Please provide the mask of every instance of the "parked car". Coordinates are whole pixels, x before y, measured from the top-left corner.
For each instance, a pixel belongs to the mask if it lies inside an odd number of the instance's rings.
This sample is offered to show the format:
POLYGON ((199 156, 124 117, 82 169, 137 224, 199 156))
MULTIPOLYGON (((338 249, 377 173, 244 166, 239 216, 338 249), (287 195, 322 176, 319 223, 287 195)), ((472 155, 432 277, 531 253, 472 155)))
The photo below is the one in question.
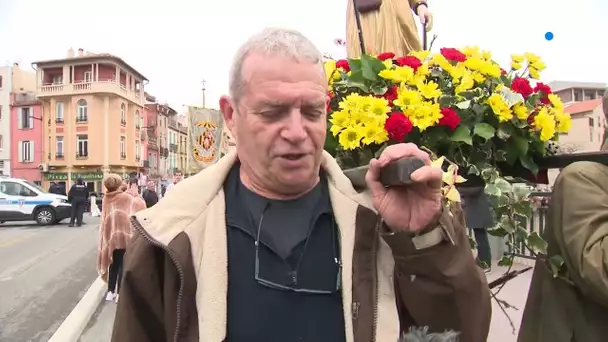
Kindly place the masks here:
POLYGON ((71 209, 71 204, 67 202, 67 196, 49 193, 34 183, 21 179, 6 177, 0 177, 0 223, 16 221, 35 221, 41 225, 57 224, 62 220, 70 217, 71 209))

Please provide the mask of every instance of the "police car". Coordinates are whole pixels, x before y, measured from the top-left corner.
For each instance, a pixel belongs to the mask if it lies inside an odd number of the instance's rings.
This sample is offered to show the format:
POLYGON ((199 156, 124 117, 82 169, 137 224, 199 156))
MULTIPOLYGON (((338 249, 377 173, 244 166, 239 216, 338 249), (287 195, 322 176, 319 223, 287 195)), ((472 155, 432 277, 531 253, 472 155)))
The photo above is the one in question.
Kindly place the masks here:
POLYGON ((11 221, 29 221, 33 220, 42 225, 57 224, 62 220, 70 217, 71 205, 67 201, 67 196, 49 193, 45 191, 37 185, 26 180, 7 177, 0 177, 0 223, 11 221))

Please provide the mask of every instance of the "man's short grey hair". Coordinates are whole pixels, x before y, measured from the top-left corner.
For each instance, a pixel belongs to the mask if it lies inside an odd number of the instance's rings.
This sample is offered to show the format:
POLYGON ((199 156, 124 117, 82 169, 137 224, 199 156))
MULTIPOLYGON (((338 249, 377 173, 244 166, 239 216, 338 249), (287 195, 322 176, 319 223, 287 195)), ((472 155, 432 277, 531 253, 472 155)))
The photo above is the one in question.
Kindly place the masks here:
POLYGON ((323 59, 323 55, 311 41, 301 33, 295 30, 280 28, 267 28, 262 31, 252 36, 237 50, 231 66, 229 80, 229 87, 230 95, 236 103, 242 95, 245 84, 242 73, 244 62, 250 54, 256 53, 273 56, 290 58, 299 61, 308 62, 322 66, 323 59))

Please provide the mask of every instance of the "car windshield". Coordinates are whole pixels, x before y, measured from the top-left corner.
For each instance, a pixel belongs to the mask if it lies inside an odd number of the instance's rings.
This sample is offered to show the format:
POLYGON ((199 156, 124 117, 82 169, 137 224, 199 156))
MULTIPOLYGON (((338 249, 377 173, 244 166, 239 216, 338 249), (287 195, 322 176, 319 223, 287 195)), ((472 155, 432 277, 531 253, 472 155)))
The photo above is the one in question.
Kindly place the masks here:
POLYGON ((38 185, 27 180, 23 182, 25 183, 31 187, 32 187, 37 190, 43 193, 47 192, 38 185))

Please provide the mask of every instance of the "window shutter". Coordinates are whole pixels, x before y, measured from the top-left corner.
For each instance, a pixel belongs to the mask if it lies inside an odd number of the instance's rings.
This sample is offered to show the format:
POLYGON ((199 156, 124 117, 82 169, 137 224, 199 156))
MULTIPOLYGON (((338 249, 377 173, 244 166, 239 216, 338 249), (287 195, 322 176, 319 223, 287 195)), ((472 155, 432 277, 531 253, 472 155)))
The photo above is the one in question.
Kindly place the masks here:
POLYGON ((29 142, 30 146, 30 157, 29 161, 33 162, 35 159, 35 148, 34 141, 31 141, 29 142))
POLYGON ((23 154, 23 141, 19 141, 18 143, 18 147, 19 151, 18 152, 19 162, 23 162, 24 161, 23 154))
POLYGON ((30 108, 29 111, 29 116, 28 121, 29 119, 29 124, 28 128, 33 129, 34 125, 34 115, 33 108, 30 108))
POLYGON ((23 128, 23 108, 19 108, 18 117, 18 128, 21 129, 23 128))

